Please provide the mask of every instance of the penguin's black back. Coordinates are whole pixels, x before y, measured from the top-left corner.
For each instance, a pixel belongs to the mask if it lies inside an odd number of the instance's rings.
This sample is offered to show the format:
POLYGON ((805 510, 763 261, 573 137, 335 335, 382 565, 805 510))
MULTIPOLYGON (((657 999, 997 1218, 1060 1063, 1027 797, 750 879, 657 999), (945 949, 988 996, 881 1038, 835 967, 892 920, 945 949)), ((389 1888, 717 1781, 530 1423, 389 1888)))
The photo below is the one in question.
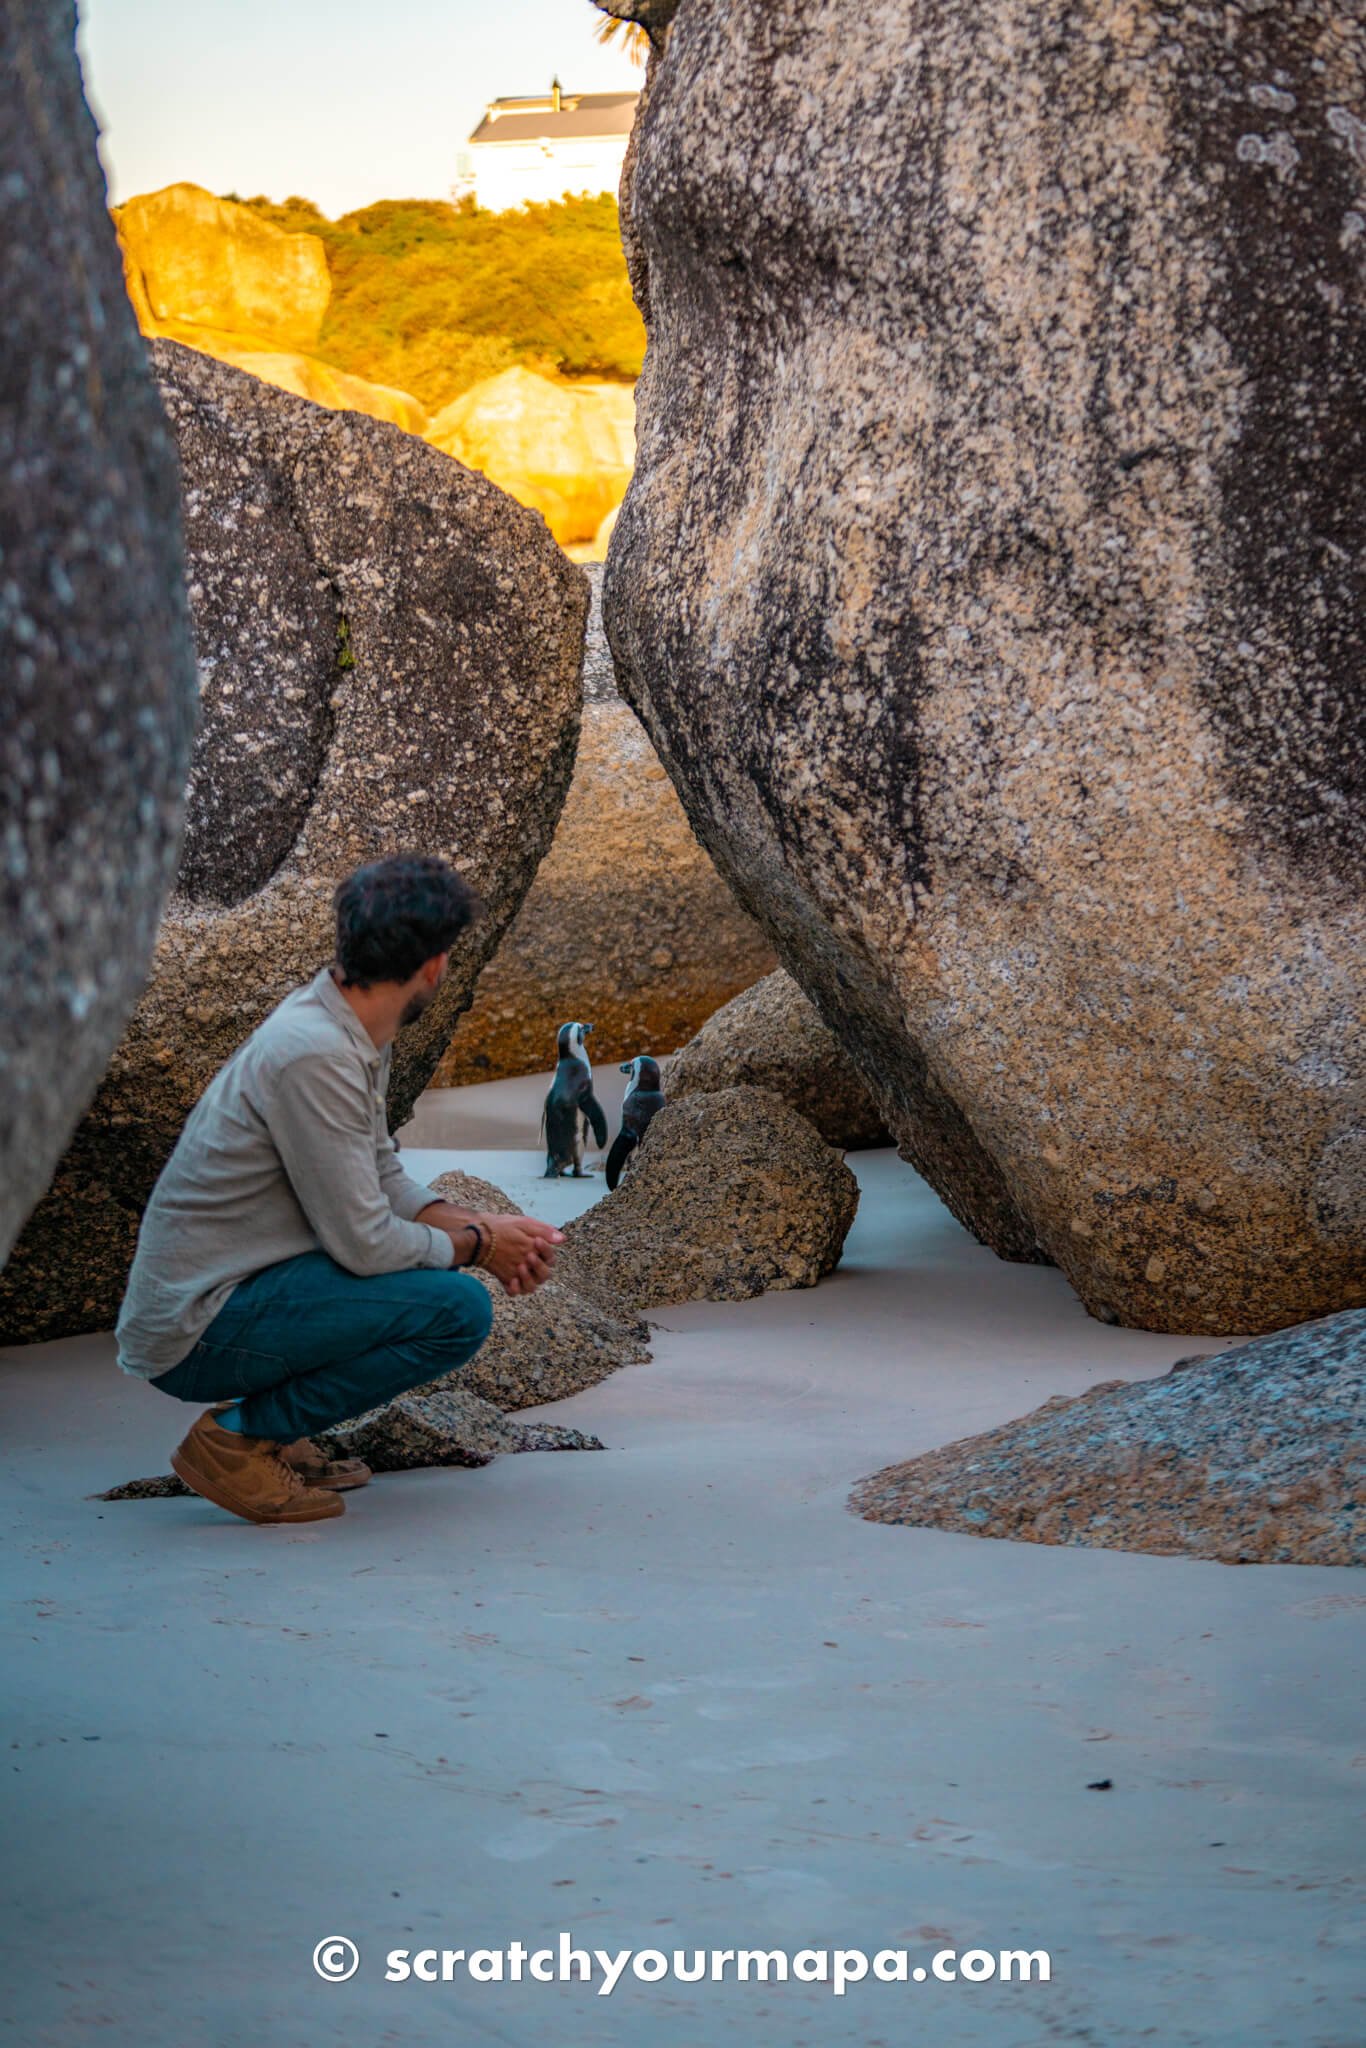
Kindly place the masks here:
POLYGON ((653 1118, 665 1105, 665 1096, 657 1089, 648 1092, 636 1088, 624 1099, 622 1115, 622 1128, 639 1140, 644 1134, 653 1118))
POLYGON ((562 1104, 577 1104, 592 1092, 592 1078, 590 1069, 580 1057, 562 1058, 557 1064, 547 1100, 562 1104))

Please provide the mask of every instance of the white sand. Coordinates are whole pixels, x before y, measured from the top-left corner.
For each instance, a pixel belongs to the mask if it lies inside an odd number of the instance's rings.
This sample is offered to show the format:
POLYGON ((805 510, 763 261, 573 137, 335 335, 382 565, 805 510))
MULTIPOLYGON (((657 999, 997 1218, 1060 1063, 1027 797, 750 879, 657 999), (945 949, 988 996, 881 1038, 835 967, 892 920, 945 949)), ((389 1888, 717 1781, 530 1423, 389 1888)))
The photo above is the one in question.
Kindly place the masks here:
MULTIPOLYGON (((655 1361, 541 1413, 599 1432, 607 1453, 506 1457, 488 1469, 382 1477, 337 1523, 297 1532, 250 1529, 195 1501, 92 1504, 93 1489, 160 1469, 187 1413, 116 1373, 104 1336, 2 1354, 8 1611, 4 1996, 22 2048, 98 2041, 105 2048, 425 2048, 428 2043, 701 2048, 712 2042, 1019 2048, 1063 2042, 1347 2048, 1362 2041, 1359 1869, 1365 1590, 1356 1575, 1033 1548, 866 1524, 844 1511, 846 1488, 864 1472, 1110 1376, 1145 1376, 1210 1343, 1123 1332, 1089 1322, 1056 1272, 1004 1266, 970 1241, 906 1167, 879 1153, 855 1160, 866 1194, 843 1269, 819 1290, 661 1312, 655 1361), (563 1927, 589 1948, 1047 1947, 1055 1963, 1049 1987, 858 1984, 840 2001, 819 1985, 623 1983, 609 1999, 588 1986, 383 1983, 388 1949, 551 1942, 563 1927), (344 1987, 318 1983, 309 1956, 326 1934, 354 1937, 363 1966, 344 1987)), ((422 1109, 408 1156, 467 1134, 465 1162, 545 1214, 566 1215, 601 1185, 540 1184, 534 1145, 538 1087, 498 1083, 422 1109)))

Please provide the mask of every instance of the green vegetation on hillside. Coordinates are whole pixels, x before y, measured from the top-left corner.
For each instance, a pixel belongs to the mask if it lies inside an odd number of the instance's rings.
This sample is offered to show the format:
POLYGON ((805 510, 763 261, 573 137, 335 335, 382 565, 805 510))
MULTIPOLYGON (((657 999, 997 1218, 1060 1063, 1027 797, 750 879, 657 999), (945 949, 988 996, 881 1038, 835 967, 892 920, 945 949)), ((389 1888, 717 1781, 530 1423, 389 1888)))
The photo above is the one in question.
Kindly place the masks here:
POLYGON ((630 294, 620 240, 617 203, 610 194, 490 214, 437 201, 383 201, 330 222, 307 199, 291 198, 282 203, 224 195, 284 229, 317 235, 326 246, 334 290, 316 353, 343 370, 408 391, 433 413, 485 377, 517 364, 550 375, 632 380, 640 373, 645 333, 630 294))

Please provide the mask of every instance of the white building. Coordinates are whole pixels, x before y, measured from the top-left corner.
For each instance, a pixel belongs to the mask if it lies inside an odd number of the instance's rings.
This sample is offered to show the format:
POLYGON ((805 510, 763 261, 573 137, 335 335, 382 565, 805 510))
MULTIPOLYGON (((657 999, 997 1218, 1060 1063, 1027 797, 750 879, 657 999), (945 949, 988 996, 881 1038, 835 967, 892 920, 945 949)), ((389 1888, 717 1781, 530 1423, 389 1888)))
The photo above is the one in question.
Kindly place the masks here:
POLYGON ((638 97, 634 92, 569 95, 555 81, 547 96, 498 99, 489 104, 469 143, 472 186, 477 206, 493 211, 558 200, 569 194, 617 191, 638 97))

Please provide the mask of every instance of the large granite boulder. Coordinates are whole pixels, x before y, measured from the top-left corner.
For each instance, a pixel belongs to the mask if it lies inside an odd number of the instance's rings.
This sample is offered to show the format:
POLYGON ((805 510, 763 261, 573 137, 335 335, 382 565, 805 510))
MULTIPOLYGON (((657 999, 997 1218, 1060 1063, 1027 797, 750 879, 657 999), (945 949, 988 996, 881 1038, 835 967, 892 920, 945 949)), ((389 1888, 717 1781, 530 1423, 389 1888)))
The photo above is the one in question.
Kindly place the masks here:
POLYGON ((242 205, 220 199, 195 184, 181 182, 129 200, 116 211, 115 222, 124 253, 129 294, 148 332, 197 328, 252 337, 258 347, 308 351, 317 343, 332 293, 325 243, 316 235, 286 231, 242 205))
POLYGON ((849 1504, 867 1519, 1031 1542, 1186 1555, 1235 1563, 1366 1565, 1366 1312, 1354 1311, 1274 1334, 1230 1351, 1180 1361, 1157 1380, 1101 1382, 1077 1398, 1056 1397, 1017 1421, 875 1473, 857 1485, 849 1504))
POLYGON ((120 264, 74 49, 75 9, 56 0, 20 0, 0 17, 0 235, 6 279, 0 301, 0 1125, 0 1263, 41 1191, 97 1081, 144 977, 161 904, 174 873, 195 703, 174 452, 122 285, 120 264))
POLYGON ((705 846, 862 1071, 906 1154, 968 1225, 1004 1255, 1056 1259, 1095 1315, 1139 1326, 1210 1331, 1270 1328, 1366 1300, 1363 978, 1363 566, 1366 562, 1366 19, 1320 1, 1200 12, 1151 1, 811 9, 799 0, 680 0, 653 66, 624 197, 625 238, 651 339, 638 399, 639 462, 608 556, 605 615, 625 695, 639 709, 705 846))
POLYGON ((841 1158, 803 1117, 770 1090, 737 1087, 668 1105, 655 1116, 619 1188, 568 1224, 556 1267, 565 1283, 619 1314, 690 1300, 741 1301, 764 1293, 814 1285, 837 1265, 859 1203, 858 1183, 841 1158))
POLYGON ((700 844, 637 716, 618 694, 598 603, 602 569, 592 568, 595 596, 586 643, 583 723, 574 777, 551 847, 516 918, 487 969, 437 1072, 436 1085, 449 1087, 552 1067, 556 1033, 567 1018, 584 1017, 594 1024, 593 1057, 601 1064, 682 1045, 714 1011, 773 967, 773 951, 755 923, 742 911, 700 844))
POLYGON ((736 1086, 753 1086, 772 1090, 808 1119, 828 1144, 843 1149, 863 1149, 891 1143, 882 1116, 852 1061, 791 976, 780 968, 739 994, 717 1011, 663 1068, 664 1093, 671 1102, 736 1086))
POLYGON ((114 215, 124 258, 126 288, 144 336, 182 342, 296 395, 333 408, 356 410, 421 435, 427 424, 427 410, 408 393, 340 370, 310 352, 318 343, 333 289, 325 244, 318 235, 286 231, 241 204, 218 199, 198 186, 182 183, 127 201, 114 215))
POLYGON ((559 542, 591 543, 604 517, 620 502, 630 478, 634 457, 634 402, 631 387, 601 382, 557 382, 516 366, 474 386, 433 417, 425 431, 432 443, 486 474, 520 502, 540 510, 559 542))
MULTIPOLYGON (((420 1392, 453 1385, 508 1411, 565 1399, 599 1382, 624 1366, 647 1363, 651 1356, 648 1327, 627 1310, 602 1305, 565 1278, 550 1279, 531 1296, 510 1297, 492 1277, 478 1271, 474 1276, 488 1291, 494 1312, 490 1335, 474 1358, 448 1379, 442 1378, 420 1392)), ((477 1213, 518 1214, 518 1205, 493 1184, 462 1172, 450 1172, 433 1181, 434 1190, 451 1202, 477 1213)))
POLYGON ((331 957, 331 895, 337 881, 363 860, 414 847, 449 857, 485 898, 487 914, 456 946, 441 997, 395 1044, 389 1111, 397 1126, 427 1083, 482 967, 522 899, 551 836, 570 777, 577 731, 587 580, 557 549, 540 521, 485 480, 397 429, 351 413, 326 412, 179 345, 160 341, 153 351, 182 461, 192 611, 202 694, 181 874, 158 937, 153 975, 90 1111, 0 1282, 0 1342, 108 1326, 117 1308, 142 1206, 190 1108, 216 1070, 264 1015, 331 957))

